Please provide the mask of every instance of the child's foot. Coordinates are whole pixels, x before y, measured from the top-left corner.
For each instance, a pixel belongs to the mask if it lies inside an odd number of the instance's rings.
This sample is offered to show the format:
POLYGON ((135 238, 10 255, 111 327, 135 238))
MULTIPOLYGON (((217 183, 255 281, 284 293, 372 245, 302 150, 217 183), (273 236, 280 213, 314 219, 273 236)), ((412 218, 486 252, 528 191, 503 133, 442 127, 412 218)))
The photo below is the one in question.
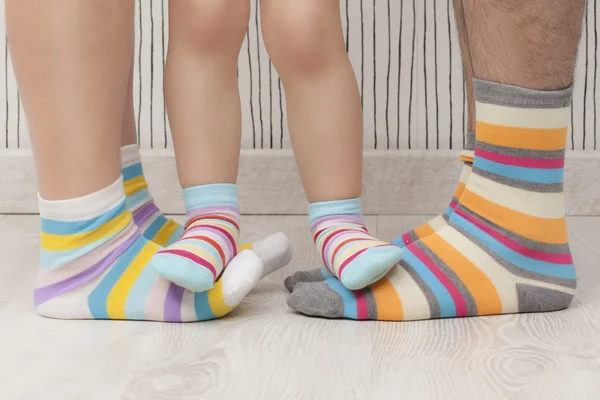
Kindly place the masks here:
POLYGON ((121 147, 122 172, 124 184, 127 206, 133 215, 133 219, 144 237, 162 246, 167 246, 179 240, 183 234, 184 228, 173 220, 165 217, 155 204, 153 198, 150 193, 144 176, 139 149, 137 144, 135 144, 121 147))
MULTIPOLYGON (((214 288, 207 292, 195 293, 186 290, 160 277, 149 265, 150 258, 161 248, 142 236, 133 221, 132 215, 126 206, 122 183, 120 179, 112 185, 100 191, 81 198, 62 201, 47 201, 40 199, 41 228, 41 258, 34 298, 35 306, 42 316, 66 319, 120 319, 166 321, 174 322, 207 320, 220 317, 232 311, 265 273, 262 261, 251 251, 245 250, 229 263, 228 268, 214 288)), ((290 258, 281 256, 282 250, 270 255, 264 243, 257 242, 270 270, 275 270, 274 263, 290 258)), ((276 241, 281 249, 288 244, 279 237, 276 241)))
POLYGON ((288 302, 291 308, 309 315, 338 318, 393 320, 406 320, 513 313, 552 311, 566 308, 572 300, 576 285, 575 270, 569 249, 564 211, 563 171, 571 89, 549 92, 534 91, 476 80, 478 139, 472 174, 461 198, 447 225, 431 235, 408 245, 404 250, 404 260, 382 280, 361 291, 350 291, 330 277, 321 282, 296 284, 288 302))
POLYGON ((393 244, 379 241, 369 234, 362 217, 361 202, 359 198, 345 200, 313 203, 309 207, 309 213, 314 242, 321 257, 327 269, 339 279, 345 287, 352 289, 360 289, 380 279, 401 260, 402 252, 399 247, 393 244))
POLYGON ((158 274, 164 278, 194 292, 200 292, 211 289, 231 259, 237 254, 239 231, 239 220, 240 216, 237 199, 237 192, 235 184, 210 184, 183 189, 183 195, 186 207, 187 220, 186 229, 182 237, 171 245, 159 251, 152 257, 151 264, 158 274))

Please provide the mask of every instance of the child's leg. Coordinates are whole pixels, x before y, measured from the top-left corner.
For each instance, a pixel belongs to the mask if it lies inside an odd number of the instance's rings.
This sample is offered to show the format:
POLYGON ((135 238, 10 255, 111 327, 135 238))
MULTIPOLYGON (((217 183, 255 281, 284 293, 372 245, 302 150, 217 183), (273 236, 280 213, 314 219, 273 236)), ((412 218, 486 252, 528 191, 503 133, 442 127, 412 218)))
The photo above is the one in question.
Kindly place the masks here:
POLYGON ((250 11, 249 0, 176 0, 169 3, 169 46, 165 79, 165 92, 177 162, 188 218, 186 231, 180 240, 157 254, 152 263, 160 275, 190 290, 201 291, 211 288, 231 258, 236 255, 239 232, 239 213, 236 187, 241 131, 241 110, 237 78, 237 58, 246 32, 250 11))
POLYGON ((310 215, 314 239, 325 264, 347 287, 355 289, 361 288, 380 278, 401 259, 401 251, 397 246, 378 241, 367 233, 362 217, 360 197, 362 188, 362 123, 360 99, 356 79, 345 49, 338 0, 261 0, 264 39, 273 62, 282 80, 286 93, 291 140, 310 206, 310 215))

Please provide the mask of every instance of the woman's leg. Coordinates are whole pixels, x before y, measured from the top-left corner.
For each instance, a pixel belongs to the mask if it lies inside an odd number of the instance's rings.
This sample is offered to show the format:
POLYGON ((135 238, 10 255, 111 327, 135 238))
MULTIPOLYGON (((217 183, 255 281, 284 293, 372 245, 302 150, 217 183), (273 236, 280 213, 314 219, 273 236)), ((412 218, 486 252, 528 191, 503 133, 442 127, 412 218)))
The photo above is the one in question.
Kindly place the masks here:
POLYGON ((249 0, 179 0, 169 2, 169 46, 165 77, 165 92, 180 182, 182 186, 187 215, 186 231, 180 240, 157 254, 152 263, 160 275, 190 290, 199 291, 209 289, 235 254, 239 235, 239 213, 236 188, 241 132, 241 110, 237 78, 237 60, 249 21, 250 5, 249 0))
POLYGON ((261 4, 264 39, 273 62, 281 78, 286 94, 291 139, 302 179, 310 205, 309 211, 314 239, 325 264, 350 289, 359 289, 380 278, 401 259, 401 251, 397 246, 379 241, 368 234, 362 217, 360 196, 362 188, 362 114, 357 82, 344 45, 338 0, 262 0, 261 4))
POLYGON ((127 88, 121 135, 121 165, 125 191, 127 198, 127 206, 132 213, 136 224, 145 238, 163 246, 169 245, 181 238, 184 228, 172 219, 165 217, 156 205, 147 184, 144 173, 137 139, 133 95, 133 56, 132 58, 127 88))
POLYGON ((157 276, 147 263, 159 247, 141 236, 126 205, 120 170, 119 150, 132 46, 131 41, 122 40, 133 35, 133 1, 74 2, 69 0, 6 0, 7 33, 16 75, 32 135, 40 191, 41 237, 40 267, 34 299, 38 312, 44 316, 69 319, 99 318, 104 319, 138 319, 179 321, 212 319, 230 312, 258 280, 265 269, 256 255, 246 251, 223 276, 218 285, 208 293, 191 293, 157 276))

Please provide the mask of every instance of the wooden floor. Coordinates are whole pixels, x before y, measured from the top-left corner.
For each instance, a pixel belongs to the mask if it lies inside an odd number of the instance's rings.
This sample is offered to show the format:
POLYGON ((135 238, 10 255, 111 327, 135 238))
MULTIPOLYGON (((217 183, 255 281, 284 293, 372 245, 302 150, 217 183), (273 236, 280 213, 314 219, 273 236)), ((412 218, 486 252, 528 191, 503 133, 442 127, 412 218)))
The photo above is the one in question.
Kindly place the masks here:
MULTIPOLYGON (((0 399, 245 399, 503 399, 600 399, 600 218, 570 218, 570 236, 579 278, 578 296, 570 310, 551 314, 517 315, 404 323, 333 321, 303 317, 289 310, 285 302, 287 293, 282 284, 283 278, 291 272, 316 266, 317 260, 309 235, 307 217, 245 217, 241 226, 245 239, 257 239, 278 229, 288 234, 294 246, 295 255, 291 265, 262 281, 233 314, 219 321, 185 324, 169 324, 146 322, 64 321, 45 319, 36 315, 32 303, 32 289, 38 257, 38 218, 34 216, 0 216, 0 399)), ((369 228, 381 238, 392 239, 427 217, 368 217, 369 228)))

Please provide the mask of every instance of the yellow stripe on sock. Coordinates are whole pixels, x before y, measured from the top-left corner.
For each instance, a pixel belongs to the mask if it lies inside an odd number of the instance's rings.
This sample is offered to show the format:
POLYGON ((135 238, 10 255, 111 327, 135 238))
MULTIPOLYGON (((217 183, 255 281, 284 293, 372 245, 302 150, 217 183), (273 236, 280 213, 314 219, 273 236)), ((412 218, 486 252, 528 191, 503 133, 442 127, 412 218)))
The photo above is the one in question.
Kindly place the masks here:
POLYGON ((59 235, 46 233, 42 232, 40 238, 42 249, 52 251, 62 251, 76 249, 88 245, 117 233, 126 228, 128 224, 132 222, 132 214, 127 210, 115 217, 93 231, 69 235, 59 235))
POLYGON ((214 266, 218 273, 222 263, 221 258, 217 259, 208 251, 203 247, 191 244, 187 244, 184 242, 178 241, 167 248, 170 250, 182 250, 186 252, 194 254, 207 261, 214 266))
POLYGON ((557 244, 564 244, 568 242, 566 223, 565 217, 552 219, 535 217, 502 206, 485 199, 472 192, 467 188, 460 199, 460 203, 480 216, 523 237, 536 241, 544 243, 557 244))
POLYGON ((244 250, 252 250, 253 243, 249 243, 247 244, 242 244, 238 245, 238 253, 244 250))
POLYGON ((124 183, 124 190, 126 195, 129 196, 141 190, 148 188, 148 186, 143 175, 131 179, 125 182, 124 183))
POLYGON ((441 258, 456 274, 473 297, 477 307, 477 311, 478 315, 490 315, 502 313, 502 302, 496 289, 492 283, 483 272, 443 239, 439 235, 435 234, 423 240, 424 244, 431 249, 435 249, 435 254, 441 258))
POLYGON ((403 307, 399 296, 391 282, 386 278, 384 278, 370 286, 371 291, 375 300, 377 311, 377 320, 392 321, 400 321, 404 319, 403 307))
POLYGON ((166 244, 169 240, 175 231, 178 227, 177 223, 170 219, 159 230, 154 237, 152 241, 162 246, 166 246, 166 244))
POLYGON ((151 258, 159 249, 159 245, 152 242, 148 241, 142 249, 123 273, 110 292, 107 299, 107 314, 110 319, 126 319, 125 310, 126 302, 130 291, 140 274, 147 265, 151 258))
POLYGON ((566 146, 567 127, 552 129, 541 129, 527 128, 509 127, 498 125, 494 125, 478 121, 477 124, 477 140, 483 142, 499 146, 531 150, 563 150, 566 146))
POLYGON ((464 191, 464 190, 466 186, 464 183, 460 182, 457 185, 453 198, 459 199, 464 191))
POLYGON ((226 304, 223 296, 222 283, 222 278, 216 282, 214 287, 207 293, 208 297, 208 301, 211 309, 214 315, 219 318, 231 312, 235 308, 226 304))

